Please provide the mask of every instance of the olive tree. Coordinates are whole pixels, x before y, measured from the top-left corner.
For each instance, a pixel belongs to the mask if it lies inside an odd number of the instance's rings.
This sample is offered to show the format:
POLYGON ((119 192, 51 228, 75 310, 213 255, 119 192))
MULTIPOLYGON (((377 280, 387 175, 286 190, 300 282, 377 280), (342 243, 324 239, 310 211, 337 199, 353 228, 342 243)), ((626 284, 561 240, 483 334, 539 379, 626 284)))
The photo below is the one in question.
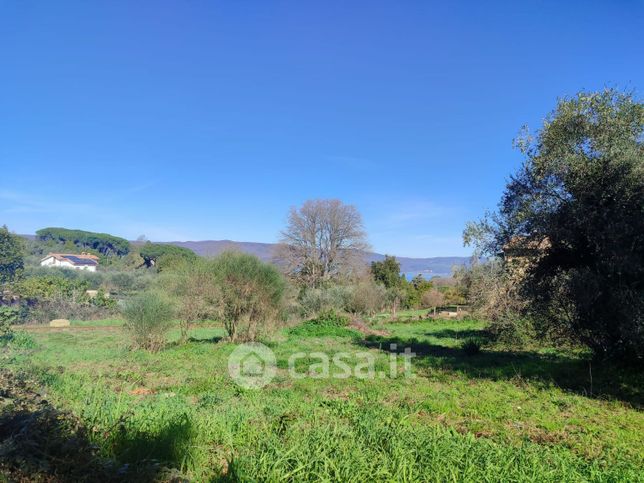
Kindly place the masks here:
POLYGON ((362 218, 355 206, 347 205, 336 199, 308 200, 299 208, 292 208, 276 254, 276 259, 288 274, 306 286, 314 287, 335 279, 355 273, 364 262, 364 253, 369 247, 367 243, 362 218))
POLYGON ((503 254, 508 268, 516 267, 514 275, 529 312, 544 332, 578 341, 588 346, 599 357, 614 357, 641 361, 644 356, 644 104, 628 93, 606 90, 598 93, 581 93, 574 97, 560 100, 557 107, 534 136, 522 136, 517 143, 525 158, 523 165, 508 183, 497 213, 467 227, 464 239, 489 255, 503 254))

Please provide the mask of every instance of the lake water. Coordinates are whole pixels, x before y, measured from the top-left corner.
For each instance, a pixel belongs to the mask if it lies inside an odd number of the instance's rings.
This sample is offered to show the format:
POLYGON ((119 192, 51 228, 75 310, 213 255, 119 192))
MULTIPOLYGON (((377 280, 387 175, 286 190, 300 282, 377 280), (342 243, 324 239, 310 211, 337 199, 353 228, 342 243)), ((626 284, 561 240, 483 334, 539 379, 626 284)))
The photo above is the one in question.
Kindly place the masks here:
POLYGON ((411 280, 420 273, 425 279, 429 280, 434 277, 451 277, 452 273, 432 272, 419 272, 415 271, 417 272, 404 272, 403 274, 407 280, 411 280))

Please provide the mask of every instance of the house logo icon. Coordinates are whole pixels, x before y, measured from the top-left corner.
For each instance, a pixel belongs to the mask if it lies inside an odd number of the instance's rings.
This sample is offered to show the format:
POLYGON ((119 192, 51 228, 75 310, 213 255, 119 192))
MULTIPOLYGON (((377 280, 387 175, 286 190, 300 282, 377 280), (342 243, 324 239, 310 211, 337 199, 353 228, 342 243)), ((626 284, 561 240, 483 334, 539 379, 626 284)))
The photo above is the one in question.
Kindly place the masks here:
POLYGON ((231 354, 228 359, 228 370, 231 377, 239 386, 250 389, 252 388, 256 389, 261 388, 268 384, 274 378, 276 371, 276 359, 272 350, 266 346, 260 343, 240 344, 231 354))

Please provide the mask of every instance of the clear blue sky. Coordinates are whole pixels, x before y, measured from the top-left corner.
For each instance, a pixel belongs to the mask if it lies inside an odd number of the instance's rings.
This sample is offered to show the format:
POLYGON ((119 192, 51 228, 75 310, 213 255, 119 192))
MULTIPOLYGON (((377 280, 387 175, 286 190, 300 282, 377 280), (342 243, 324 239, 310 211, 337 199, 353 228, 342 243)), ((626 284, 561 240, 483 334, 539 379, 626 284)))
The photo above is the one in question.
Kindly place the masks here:
POLYGON ((511 143, 523 124, 537 128, 560 96, 611 86, 639 91, 644 77, 644 2, 638 1, 432 2, 108 1, 4 1, 0 4, 0 223, 19 233, 29 233, 48 225, 107 232, 130 238, 143 234, 154 240, 226 239, 273 242, 284 224, 289 207, 310 198, 339 198, 361 210, 374 250, 404 256, 466 255, 460 239, 464 223, 495 207, 508 176, 521 162, 511 143))

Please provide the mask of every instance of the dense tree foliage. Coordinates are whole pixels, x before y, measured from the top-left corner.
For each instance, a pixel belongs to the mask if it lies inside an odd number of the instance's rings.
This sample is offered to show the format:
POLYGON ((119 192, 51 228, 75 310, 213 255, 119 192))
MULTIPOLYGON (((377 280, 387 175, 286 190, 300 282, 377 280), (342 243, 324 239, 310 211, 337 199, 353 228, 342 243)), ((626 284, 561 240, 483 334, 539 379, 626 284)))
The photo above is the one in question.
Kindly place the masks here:
POLYGON ((24 266, 23 241, 16 235, 10 233, 7 227, 4 226, 0 228, 0 284, 13 282, 21 272, 24 266))
POLYGON ((523 137, 518 144, 526 159, 521 169, 511 179, 504 193, 498 213, 468 227, 465 233, 466 242, 474 242, 489 254, 505 253, 507 267, 514 272, 532 315, 548 333, 572 338, 585 344, 599 357, 616 357, 641 360, 644 356, 644 105, 629 94, 609 90, 599 93, 581 93, 573 98, 561 100, 535 138, 523 137))
POLYGON ((35 233, 40 241, 53 241, 57 243, 63 244, 71 242, 75 246, 82 249, 92 249, 106 256, 114 255, 119 256, 127 255, 130 249, 130 245, 128 241, 122 238, 107 234, 61 228, 50 227, 39 230, 35 233))
POLYGON ((400 264, 394 256, 385 255, 385 258, 381 261, 376 261, 372 262, 370 267, 371 273, 375 281, 382 284, 387 288, 398 287, 403 283, 404 277, 401 275, 400 264))
POLYGON ((182 261, 196 261, 197 255, 190 249, 169 244, 154 243, 148 242, 139 248, 139 253, 146 266, 150 267, 155 266, 162 271, 165 266, 171 266, 182 261))

